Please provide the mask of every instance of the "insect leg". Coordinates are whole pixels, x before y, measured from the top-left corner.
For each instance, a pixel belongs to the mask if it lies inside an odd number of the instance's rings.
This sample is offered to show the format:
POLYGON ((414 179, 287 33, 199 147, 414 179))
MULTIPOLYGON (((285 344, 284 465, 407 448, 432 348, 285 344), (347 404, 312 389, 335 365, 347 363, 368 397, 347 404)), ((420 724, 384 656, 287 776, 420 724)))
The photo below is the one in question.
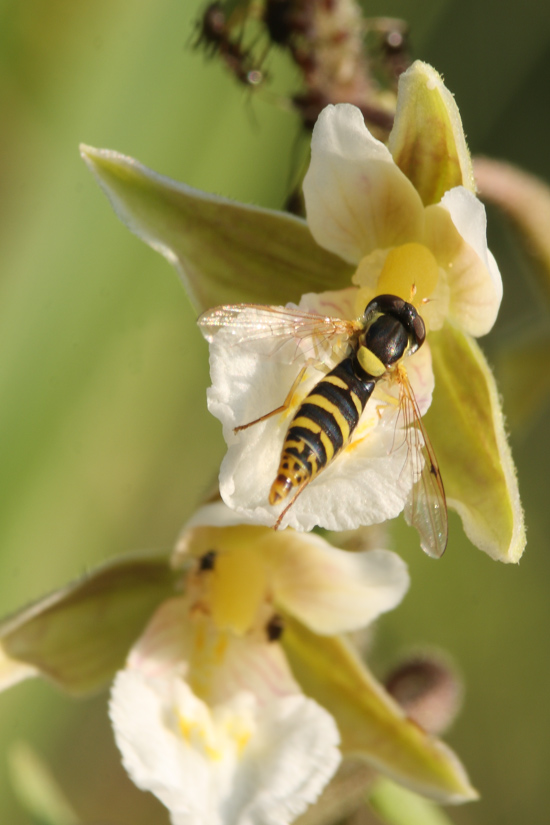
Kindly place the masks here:
POLYGON ((234 433, 244 430, 262 421, 266 420, 274 415, 284 411, 290 406, 295 392, 304 375, 309 364, 305 364, 299 372, 288 393, 282 405, 258 418, 244 425, 241 425, 234 428, 234 433))

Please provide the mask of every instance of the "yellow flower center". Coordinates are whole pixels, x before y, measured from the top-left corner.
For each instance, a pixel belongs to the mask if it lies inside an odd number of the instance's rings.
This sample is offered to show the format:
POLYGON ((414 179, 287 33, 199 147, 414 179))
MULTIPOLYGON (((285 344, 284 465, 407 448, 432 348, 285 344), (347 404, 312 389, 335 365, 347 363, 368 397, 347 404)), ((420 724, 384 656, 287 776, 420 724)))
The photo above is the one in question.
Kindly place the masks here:
POLYGON ((416 305, 432 295, 437 285, 439 277, 439 268, 435 258, 429 249, 423 244, 412 242, 391 249, 387 256, 378 280, 377 289, 377 294, 391 294, 396 295, 416 305))
POLYGON ((175 707, 176 717, 180 734, 186 743, 215 763, 221 760, 226 756, 241 758, 255 730, 255 720, 251 708, 227 707, 211 708, 201 700, 194 697, 187 700, 184 707, 175 707))

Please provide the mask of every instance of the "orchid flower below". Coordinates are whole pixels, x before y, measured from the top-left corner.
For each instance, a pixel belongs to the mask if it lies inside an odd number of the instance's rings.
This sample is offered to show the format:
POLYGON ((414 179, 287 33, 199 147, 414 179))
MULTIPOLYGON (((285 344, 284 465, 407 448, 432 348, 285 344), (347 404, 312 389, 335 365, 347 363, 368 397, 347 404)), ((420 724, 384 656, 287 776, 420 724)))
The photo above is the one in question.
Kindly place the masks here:
MULTIPOLYGON (((168 807, 174 825, 243 825, 259 822, 281 825, 290 822, 318 797, 340 763, 341 734, 330 710, 304 693, 291 668, 281 642, 294 624, 318 639, 362 627, 399 603, 409 585, 405 565, 395 554, 381 549, 351 553, 334 548, 318 536, 285 531, 279 534, 262 527, 237 524, 233 513, 221 502, 201 508, 184 531, 175 562, 185 570, 184 593, 163 603, 130 653, 125 668, 116 675, 111 695, 110 712, 116 739, 128 774, 140 788, 151 791, 168 807)), ((386 772, 394 773, 397 766, 382 756, 391 739, 383 746, 379 743, 372 757, 386 772)), ((461 795, 470 795, 463 775, 461 795)), ((306 645, 315 660, 315 645, 306 645)), ((320 688, 330 697, 329 683, 320 688)), ((315 679, 315 669, 305 665, 315 679)))
POLYGON ((184 532, 177 555, 186 572, 183 595, 167 600, 157 611, 113 684, 110 714, 125 767, 138 786, 156 794, 169 810, 174 825, 243 825, 260 821, 277 825, 291 821, 315 800, 340 763, 339 734, 334 720, 324 708, 303 694, 291 671, 278 638, 284 631, 283 614, 293 616, 317 633, 330 634, 361 627, 400 601, 409 584, 405 566, 396 555, 383 550, 352 554, 334 548, 317 536, 279 535, 260 527, 232 525, 234 515, 221 503, 202 508, 184 532))
POLYGON ((0 690, 33 676, 42 676, 72 694, 83 695, 113 680, 109 713, 126 770, 139 788, 153 792, 166 806, 174 823, 287 823, 313 804, 343 759, 354 758, 362 767, 361 789, 378 772, 439 802, 458 803, 477 798, 462 765, 445 744, 411 720, 370 672, 344 633, 364 627, 399 604, 410 584, 406 566, 396 554, 380 549, 347 551, 336 548, 319 536, 243 524, 222 501, 202 507, 186 526, 173 557, 135 555, 114 560, 11 617, 0 626, 0 690))

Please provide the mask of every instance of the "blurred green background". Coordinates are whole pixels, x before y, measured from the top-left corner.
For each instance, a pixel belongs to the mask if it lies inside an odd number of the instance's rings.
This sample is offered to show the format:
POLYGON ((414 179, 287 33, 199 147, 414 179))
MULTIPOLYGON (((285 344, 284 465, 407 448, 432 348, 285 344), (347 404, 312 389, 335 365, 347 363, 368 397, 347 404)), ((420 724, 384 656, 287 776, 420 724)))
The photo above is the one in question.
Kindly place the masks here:
MULTIPOLYGON (((181 526, 215 476, 223 446, 217 422, 206 415, 207 351, 174 270, 120 225, 78 156, 79 141, 132 154, 153 169, 206 190, 274 208, 283 205, 296 158, 297 117, 261 95, 249 96, 217 65, 191 50, 195 20, 205 4, 196 0, 25 0, 0 0, 0 193, 0 613, 6 613, 114 555, 137 548, 170 548, 181 526)), ((520 421, 511 436, 528 523, 528 550, 519 568, 496 564, 467 544, 457 518, 452 518, 449 551, 439 564, 424 558, 410 534, 398 526, 394 539, 411 565, 413 586, 403 605, 380 624, 372 665, 380 675, 410 646, 438 646, 452 652, 466 683, 465 709, 447 738, 466 763, 483 801, 451 812, 455 822, 467 825, 548 822, 547 775, 550 765, 550 553, 548 405, 544 399, 529 420, 520 421)), ((413 52, 443 73, 459 104, 472 152, 505 158, 550 179, 550 6, 537 0, 503 3, 496 0, 377 0, 365 6, 366 14, 404 17, 411 24, 413 52)), ((17 825, 31 822, 17 805, 8 778, 6 754, 15 740, 28 740, 46 759, 84 821, 110 825, 146 825, 168 821, 153 797, 135 791, 120 769, 106 718, 106 695, 78 704, 38 681, 23 684, 0 697, 0 822, 17 825)), ((524 339, 548 331, 548 314, 540 292, 505 223, 491 213, 490 239, 506 284, 500 321, 484 346, 494 364, 524 339)), ((505 408, 515 402, 513 384, 504 399, 505 408)))

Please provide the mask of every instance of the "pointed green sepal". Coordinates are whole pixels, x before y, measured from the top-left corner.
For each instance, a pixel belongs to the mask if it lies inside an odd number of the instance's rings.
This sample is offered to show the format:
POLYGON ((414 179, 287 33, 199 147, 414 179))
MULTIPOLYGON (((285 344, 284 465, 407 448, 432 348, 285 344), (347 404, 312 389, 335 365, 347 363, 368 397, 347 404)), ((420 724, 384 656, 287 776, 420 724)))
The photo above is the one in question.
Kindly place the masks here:
POLYGON ((389 148, 396 163, 416 188, 425 206, 439 202, 446 191, 460 185, 475 192, 472 164, 466 141, 458 108, 451 93, 446 88, 440 75, 430 65, 416 60, 409 69, 400 76, 397 107, 394 126, 389 139, 389 148))
POLYGON ((359 756, 368 761, 373 767, 414 790, 438 801, 449 803, 459 803, 477 798, 477 794, 470 784, 464 768, 451 750, 438 739, 428 734, 406 717, 400 708, 368 671, 350 645, 340 637, 318 637, 297 622, 288 619, 282 641, 294 675, 304 691, 330 712, 337 722, 342 740, 341 748, 344 755, 359 756))
POLYGON ((369 792, 369 803, 379 819, 386 825, 452 825, 452 821, 444 811, 432 802, 406 789, 383 777, 378 777, 369 792))
POLYGON ((0 638, 0 690, 4 690, 18 683, 34 676, 39 675, 39 671, 33 666, 24 662, 11 658, 6 652, 3 646, 2 640, 0 638))
POLYGON ((460 514, 467 537, 478 547, 495 559, 507 562, 518 562, 526 543, 524 519, 519 496, 516 473, 506 435, 500 401, 493 375, 479 347, 474 339, 447 323, 441 330, 429 334, 436 388, 425 422, 438 459, 449 505, 460 514))
POLYGON ((111 151, 81 146, 81 154, 111 202, 116 213, 132 232, 166 257, 177 269, 194 306, 199 312, 220 304, 243 302, 285 304, 290 301, 297 302, 304 293, 349 287, 353 269, 343 261, 317 245, 304 220, 281 212, 241 204, 197 190, 157 174, 130 158, 111 151))
POLYGON ((156 607, 175 590, 176 578, 165 557, 132 556, 109 563, 90 573, 81 580, 53 593, 7 619, 0 627, 0 689, 8 687, 26 676, 42 675, 69 692, 79 694, 97 689, 110 680, 115 671, 122 666, 129 649, 139 636, 156 607))

